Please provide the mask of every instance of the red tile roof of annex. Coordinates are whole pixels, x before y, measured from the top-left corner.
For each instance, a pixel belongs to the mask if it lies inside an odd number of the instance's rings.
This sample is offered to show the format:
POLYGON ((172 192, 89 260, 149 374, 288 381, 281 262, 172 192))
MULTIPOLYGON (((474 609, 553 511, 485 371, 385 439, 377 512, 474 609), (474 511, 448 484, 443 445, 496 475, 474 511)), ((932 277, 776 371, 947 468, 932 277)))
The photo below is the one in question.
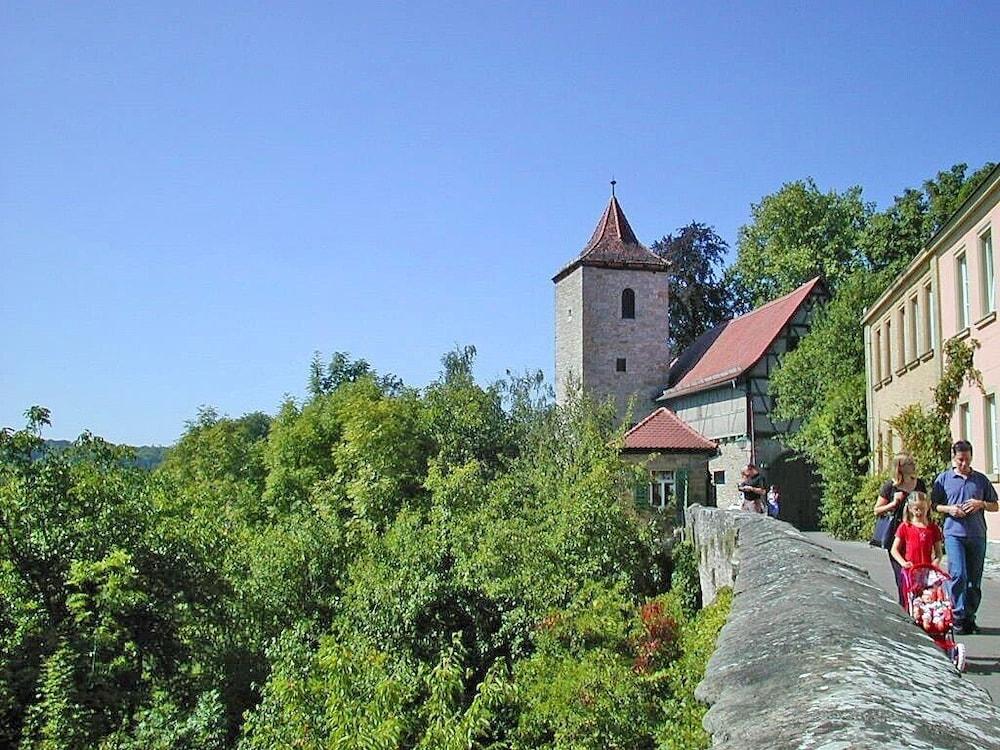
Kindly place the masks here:
MULTIPOLYGON (((821 281, 817 276, 783 297, 778 298, 742 316, 721 324, 704 335, 706 337, 716 336, 691 369, 665 391, 661 398, 669 398, 699 391, 738 377, 751 368, 764 356, 784 327, 821 281)), ((692 346, 698 346, 697 340, 692 346)))
POLYGON ((716 443, 706 438, 664 406, 660 407, 647 416, 625 434, 624 446, 625 450, 665 450, 703 452, 714 452, 717 447, 716 443))

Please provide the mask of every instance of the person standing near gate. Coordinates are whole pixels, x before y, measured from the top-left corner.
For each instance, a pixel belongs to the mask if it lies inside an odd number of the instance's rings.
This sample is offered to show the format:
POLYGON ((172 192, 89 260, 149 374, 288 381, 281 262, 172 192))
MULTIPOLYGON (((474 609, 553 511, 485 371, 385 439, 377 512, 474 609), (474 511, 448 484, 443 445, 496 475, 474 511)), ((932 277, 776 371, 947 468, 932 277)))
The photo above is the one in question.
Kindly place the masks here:
POLYGON ((766 504, 766 485, 764 477, 760 473, 755 464, 747 464, 745 469, 741 471, 741 481, 738 487, 744 498, 743 509, 759 513, 764 513, 766 504))
POLYGON ((966 440, 959 440, 951 446, 953 467, 942 472, 935 480, 931 493, 934 510, 945 515, 944 533, 945 549, 951 581, 951 596, 954 606, 956 632, 960 634, 970 634, 978 631, 975 618, 981 599, 981 583, 987 544, 986 525, 984 511, 996 512, 998 508, 998 496, 988 477, 972 468, 972 444, 966 440))

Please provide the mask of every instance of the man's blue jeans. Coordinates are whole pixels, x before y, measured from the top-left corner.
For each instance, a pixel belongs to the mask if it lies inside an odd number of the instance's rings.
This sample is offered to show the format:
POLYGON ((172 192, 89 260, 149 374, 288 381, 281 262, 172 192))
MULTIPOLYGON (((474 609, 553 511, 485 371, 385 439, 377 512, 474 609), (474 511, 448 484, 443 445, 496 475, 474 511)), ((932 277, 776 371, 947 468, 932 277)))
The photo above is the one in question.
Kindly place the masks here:
POLYGON ((986 537, 967 537, 945 536, 944 543, 948 562, 949 574, 952 578, 950 588, 956 622, 973 622, 982 597, 981 585, 986 549, 986 537))

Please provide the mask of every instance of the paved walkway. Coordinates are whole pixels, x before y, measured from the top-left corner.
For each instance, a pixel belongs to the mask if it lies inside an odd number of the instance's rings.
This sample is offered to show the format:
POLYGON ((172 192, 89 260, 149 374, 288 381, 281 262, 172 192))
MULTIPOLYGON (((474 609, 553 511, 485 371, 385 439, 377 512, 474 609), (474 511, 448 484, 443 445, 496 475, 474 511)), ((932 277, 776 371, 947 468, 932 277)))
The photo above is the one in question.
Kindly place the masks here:
MULTIPOLYGON (((988 561, 983 583, 983 598, 977 618, 982 633, 971 636, 959 636, 956 640, 966 644, 968 657, 966 677, 989 692, 995 704, 1000 705, 1000 567, 988 561)), ((879 585, 895 600, 896 596, 895 582, 886 551, 872 547, 862 542, 845 542, 837 540, 822 532, 812 532, 805 535, 830 549, 846 560, 868 571, 873 580, 879 585)))

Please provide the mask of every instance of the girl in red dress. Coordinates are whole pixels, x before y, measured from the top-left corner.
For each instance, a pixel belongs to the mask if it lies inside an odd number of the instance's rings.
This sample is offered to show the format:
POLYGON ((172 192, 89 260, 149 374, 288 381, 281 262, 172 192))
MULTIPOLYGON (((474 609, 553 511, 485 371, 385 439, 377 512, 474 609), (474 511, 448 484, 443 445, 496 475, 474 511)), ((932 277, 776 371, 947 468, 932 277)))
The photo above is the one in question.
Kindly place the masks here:
POLYGON ((939 526, 930 520, 930 502, 926 493, 915 491, 908 494, 905 511, 905 519, 898 527, 891 551, 892 555, 902 568, 907 569, 920 564, 930 564, 939 565, 942 556, 943 536, 939 526))

